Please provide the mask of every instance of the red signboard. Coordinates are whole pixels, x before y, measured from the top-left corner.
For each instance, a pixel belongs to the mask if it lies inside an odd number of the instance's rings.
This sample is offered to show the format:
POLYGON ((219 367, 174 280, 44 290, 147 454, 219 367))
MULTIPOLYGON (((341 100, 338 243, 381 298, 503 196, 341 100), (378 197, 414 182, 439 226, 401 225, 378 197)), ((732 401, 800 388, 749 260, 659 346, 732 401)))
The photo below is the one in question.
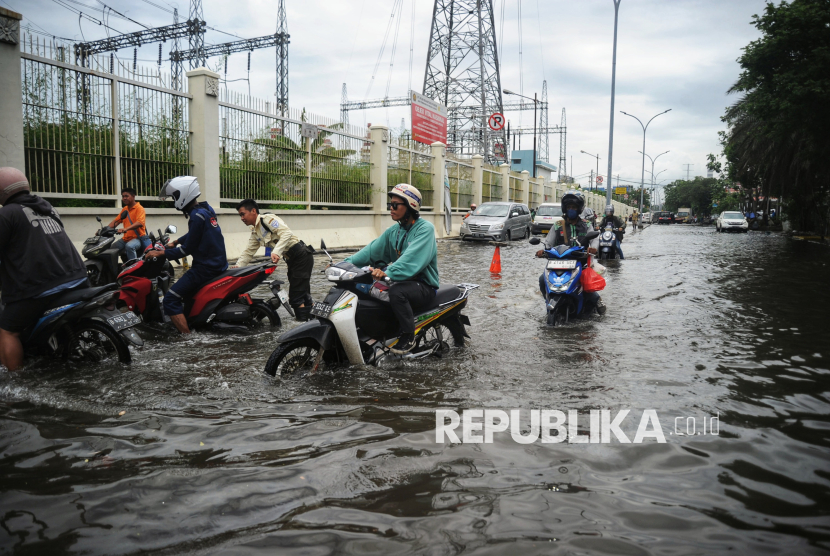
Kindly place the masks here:
POLYGON ((436 142, 447 144, 447 111, 446 107, 418 93, 413 93, 411 108, 412 136, 414 140, 429 145, 436 142))

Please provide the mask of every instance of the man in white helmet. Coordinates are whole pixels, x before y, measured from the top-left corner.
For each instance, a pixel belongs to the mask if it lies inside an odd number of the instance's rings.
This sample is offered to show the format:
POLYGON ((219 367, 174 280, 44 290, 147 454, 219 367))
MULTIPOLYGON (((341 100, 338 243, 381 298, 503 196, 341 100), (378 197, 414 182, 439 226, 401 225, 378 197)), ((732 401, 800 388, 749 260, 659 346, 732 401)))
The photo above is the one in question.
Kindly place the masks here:
POLYGON ((22 365, 24 354, 20 333, 36 323, 57 296, 69 289, 88 286, 86 269, 83 261, 66 233, 59 215, 47 201, 31 193, 28 181, 24 173, 16 168, 2 167, 0 171, 0 278, 4 307, 0 317, 0 362, 10 371, 15 371, 22 365))
POLYGON ((381 236, 346 260, 357 266, 386 264, 385 268, 372 268, 372 275, 378 281, 387 276, 395 282, 389 289, 390 304, 401 330, 399 341, 391 349, 394 353, 403 354, 410 352, 414 346, 414 312, 426 308, 434 300, 439 284, 437 261, 437 245, 434 226, 419 217, 422 196, 416 188, 408 184, 398 184, 389 193, 390 217, 399 224, 388 227, 381 236))
POLYGON ((159 193, 159 199, 163 200, 170 196, 173 200, 175 208, 183 212, 188 219, 188 233, 167 245, 165 252, 155 251, 149 252, 148 256, 159 256, 163 254, 169 259, 177 259, 192 255, 193 263, 190 269, 171 286, 164 298, 163 305, 165 314, 169 316, 176 329, 184 335, 190 332, 184 312, 184 302, 191 297, 205 284, 223 272, 228 268, 224 239, 214 211, 207 202, 196 202, 201 192, 196 178, 192 176, 180 176, 167 181, 159 193))

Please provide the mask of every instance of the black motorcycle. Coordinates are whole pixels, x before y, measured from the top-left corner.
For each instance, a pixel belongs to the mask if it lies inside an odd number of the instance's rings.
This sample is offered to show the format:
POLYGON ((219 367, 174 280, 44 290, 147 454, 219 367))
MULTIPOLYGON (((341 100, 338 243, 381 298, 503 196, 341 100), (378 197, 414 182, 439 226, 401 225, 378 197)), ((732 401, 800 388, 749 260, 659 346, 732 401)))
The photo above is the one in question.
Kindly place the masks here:
POLYGON ((68 290, 57 297, 36 323, 24 330, 20 335, 26 353, 30 355, 42 355, 58 357, 77 363, 89 362, 95 363, 110 359, 116 359, 123 363, 129 363, 131 359, 128 343, 139 347, 143 345, 143 341, 133 328, 141 320, 131 311, 123 312, 117 309, 118 291, 113 283, 106 286, 68 290))
MULTIPOLYGON (((82 255, 86 258, 85 262, 88 278, 93 288, 116 282, 117 278, 127 263, 132 265, 133 261, 127 261, 121 251, 112 246, 116 240, 115 229, 108 226, 104 226, 100 217, 95 218, 102 225, 93 237, 85 239, 82 255)), ((159 230, 159 240, 164 246, 169 240, 169 228, 163 233, 159 230)), ((172 265, 166 261, 164 269, 172 278, 173 274, 172 265)), ((151 244, 155 244, 156 240, 151 234, 151 244)))

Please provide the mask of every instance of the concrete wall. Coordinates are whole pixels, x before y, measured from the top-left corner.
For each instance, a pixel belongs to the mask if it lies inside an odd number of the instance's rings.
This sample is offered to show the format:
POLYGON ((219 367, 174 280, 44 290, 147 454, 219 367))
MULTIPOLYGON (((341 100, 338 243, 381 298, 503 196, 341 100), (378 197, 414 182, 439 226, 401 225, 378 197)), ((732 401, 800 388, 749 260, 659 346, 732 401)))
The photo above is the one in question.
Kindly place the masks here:
MULTIPOLYGON (((277 210, 272 212, 280 216, 292 230, 306 243, 318 249, 321 239, 325 240, 327 247, 335 248, 364 246, 376 238, 393 223, 387 211, 323 211, 277 210)), ((99 215, 105 225, 117 215, 116 209, 59 208, 67 232, 80 253, 84 239, 93 235, 100 225, 94 218, 99 215)), ((228 259, 234 261, 247 245, 250 231, 240 220, 236 211, 229 209, 217 209, 218 218, 225 240, 228 259)), ((187 219, 179 212, 172 209, 146 209, 148 231, 155 233, 157 229, 164 229, 169 223, 178 226, 178 233, 172 237, 177 237, 187 232, 187 219)), ((453 215, 453 229, 450 234, 444 235, 443 215, 423 213, 422 217, 434 224, 437 237, 457 237, 463 215, 453 215)), ((260 254, 264 254, 264 249, 260 249, 260 254)))
POLYGON ((23 170, 25 166, 24 151, 22 100, 21 90, 22 84, 19 39, 19 31, 21 14, 0 7, 0 25, 6 32, 0 34, 0 73, 3 77, 0 81, 0 167, 10 166, 23 170))

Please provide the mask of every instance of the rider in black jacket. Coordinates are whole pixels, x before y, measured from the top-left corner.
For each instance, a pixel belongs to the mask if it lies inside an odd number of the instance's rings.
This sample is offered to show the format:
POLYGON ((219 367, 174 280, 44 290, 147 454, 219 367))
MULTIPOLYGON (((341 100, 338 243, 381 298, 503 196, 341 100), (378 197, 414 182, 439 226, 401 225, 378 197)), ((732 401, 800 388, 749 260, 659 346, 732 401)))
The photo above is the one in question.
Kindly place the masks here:
POLYGON ((4 167, 0 169, 0 240, 0 282, 4 307, 0 317, 0 362, 11 371, 17 370, 23 362, 23 349, 19 334, 39 319, 55 297, 67 289, 87 285, 87 273, 84 263, 65 231, 59 215, 47 201, 30 193, 27 177, 16 168, 4 167))
POLYGON ((615 244, 616 249, 621 259, 625 259, 621 247, 622 236, 625 230, 625 222, 620 218, 614 215, 614 207, 612 204, 608 204, 605 209, 605 215, 599 225, 599 230, 603 231, 606 226, 610 224, 615 234, 616 239, 615 244))

